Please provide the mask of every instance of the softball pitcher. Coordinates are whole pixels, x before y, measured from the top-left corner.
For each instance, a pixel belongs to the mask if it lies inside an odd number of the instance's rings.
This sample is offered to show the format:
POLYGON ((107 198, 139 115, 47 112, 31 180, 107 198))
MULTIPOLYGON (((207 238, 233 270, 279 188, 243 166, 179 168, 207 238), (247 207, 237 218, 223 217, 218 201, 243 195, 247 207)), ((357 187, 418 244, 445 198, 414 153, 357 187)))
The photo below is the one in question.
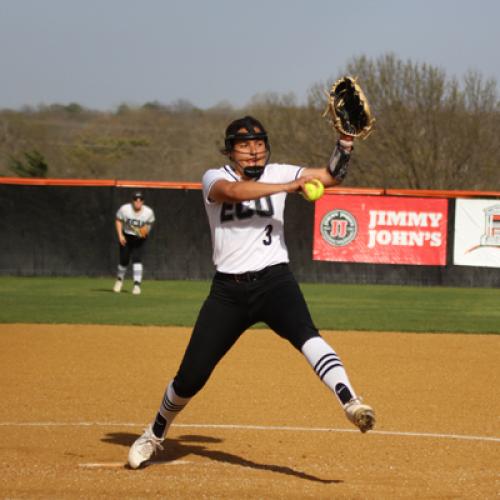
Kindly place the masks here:
POLYGON ((341 360, 337 354, 320 335, 312 320, 302 293, 288 266, 288 254, 284 239, 284 210, 287 193, 302 192, 305 182, 318 178, 325 186, 333 186, 341 182, 346 174, 352 146, 352 139, 344 136, 337 142, 328 165, 323 168, 303 168, 295 165, 269 163, 270 148, 267 134, 262 124, 253 117, 247 116, 231 123, 226 130, 224 153, 229 161, 224 167, 208 170, 203 177, 203 195, 212 237, 214 262, 216 270, 209 294, 201 309, 184 356, 177 373, 166 389, 155 419, 129 450, 128 461, 131 468, 135 469, 148 460, 159 449, 169 427, 176 416, 205 384, 217 364, 245 331, 257 322, 263 322, 303 354, 321 381, 332 391, 350 421, 364 433, 373 428, 375 421, 374 410, 362 402, 352 387, 341 360))
POLYGON ((117 212, 115 222, 115 227, 119 243, 119 263, 117 271, 117 278, 113 287, 113 291, 117 293, 121 292, 127 268, 132 259, 132 268, 134 285, 132 291, 134 295, 140 294, 143 274, 142 254, 144 245, 148 237, 155 219, 154 213, 151 208, 144 204, 144 194, 140 191, 133 192, 132 202, 122 205, 117 212))

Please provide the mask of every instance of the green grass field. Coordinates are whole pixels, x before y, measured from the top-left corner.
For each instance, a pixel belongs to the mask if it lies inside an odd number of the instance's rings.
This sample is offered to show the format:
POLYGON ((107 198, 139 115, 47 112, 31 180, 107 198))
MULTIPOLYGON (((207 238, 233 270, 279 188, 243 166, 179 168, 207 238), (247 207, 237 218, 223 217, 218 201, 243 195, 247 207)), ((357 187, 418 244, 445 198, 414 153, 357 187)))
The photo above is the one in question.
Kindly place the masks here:
MULTIPOLYGON (((113 279, 95 278, 21 278, 1 277, 0 282, 0 323, 45 323, 116 324, 192 326, 202 303, 209 290, 209 282, 195 281, 144 281, 142 296, 133 296, 130 292, 130 281, 126 283, 124 292, 115 295, 111 290, 113 279)), ((500 333, 500 289, 494 289, 364 285, 302 284, 302 288, 315 322, 319 329, 433 332, 500 333)))

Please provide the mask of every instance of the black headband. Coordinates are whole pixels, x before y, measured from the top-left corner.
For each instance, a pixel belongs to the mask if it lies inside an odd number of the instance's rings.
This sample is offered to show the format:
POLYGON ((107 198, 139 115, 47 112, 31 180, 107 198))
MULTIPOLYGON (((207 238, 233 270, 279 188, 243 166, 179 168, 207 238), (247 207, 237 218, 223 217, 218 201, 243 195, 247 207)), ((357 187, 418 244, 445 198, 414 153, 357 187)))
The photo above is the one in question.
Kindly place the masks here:
POLYGON ((226 130, 225 145, 225 151, 228 152, 233 148, 235 141, 258 140, 263 140, 268 148, 268 138, 267 133, 261 123, 251 116, 244 116, 246 117, 233 121, 226 130), (248 132, 237 132, 242 129, 246 129, 248 132))

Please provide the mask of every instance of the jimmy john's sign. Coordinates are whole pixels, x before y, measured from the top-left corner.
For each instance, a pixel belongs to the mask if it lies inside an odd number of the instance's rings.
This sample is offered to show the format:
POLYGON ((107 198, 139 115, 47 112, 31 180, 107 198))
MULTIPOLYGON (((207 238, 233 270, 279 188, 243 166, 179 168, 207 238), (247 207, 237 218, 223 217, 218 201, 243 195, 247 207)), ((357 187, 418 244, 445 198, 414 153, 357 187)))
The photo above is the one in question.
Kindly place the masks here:
POLYGON ((382 196, 364 196, 336 195, 328 193, 316 203, 313 256, 315 260, 374 263, 427 265, 446 265, 447 226, 448 203, 446 199, 409 198, 382 196))

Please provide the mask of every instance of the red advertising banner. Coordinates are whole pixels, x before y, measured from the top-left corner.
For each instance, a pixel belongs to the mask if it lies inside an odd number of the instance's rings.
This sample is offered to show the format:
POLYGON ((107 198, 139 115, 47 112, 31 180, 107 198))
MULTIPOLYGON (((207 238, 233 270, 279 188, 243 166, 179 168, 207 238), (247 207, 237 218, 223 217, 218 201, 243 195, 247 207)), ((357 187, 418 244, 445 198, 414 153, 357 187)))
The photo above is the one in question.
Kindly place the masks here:
POLYGON ((313 259, 327 261, 397 264, 424 265, 446 265, 448 203, 446 199, 413 198, 382 196, 367 196, 337 195, 328 193, 315 203, 315 214, 313 259))

